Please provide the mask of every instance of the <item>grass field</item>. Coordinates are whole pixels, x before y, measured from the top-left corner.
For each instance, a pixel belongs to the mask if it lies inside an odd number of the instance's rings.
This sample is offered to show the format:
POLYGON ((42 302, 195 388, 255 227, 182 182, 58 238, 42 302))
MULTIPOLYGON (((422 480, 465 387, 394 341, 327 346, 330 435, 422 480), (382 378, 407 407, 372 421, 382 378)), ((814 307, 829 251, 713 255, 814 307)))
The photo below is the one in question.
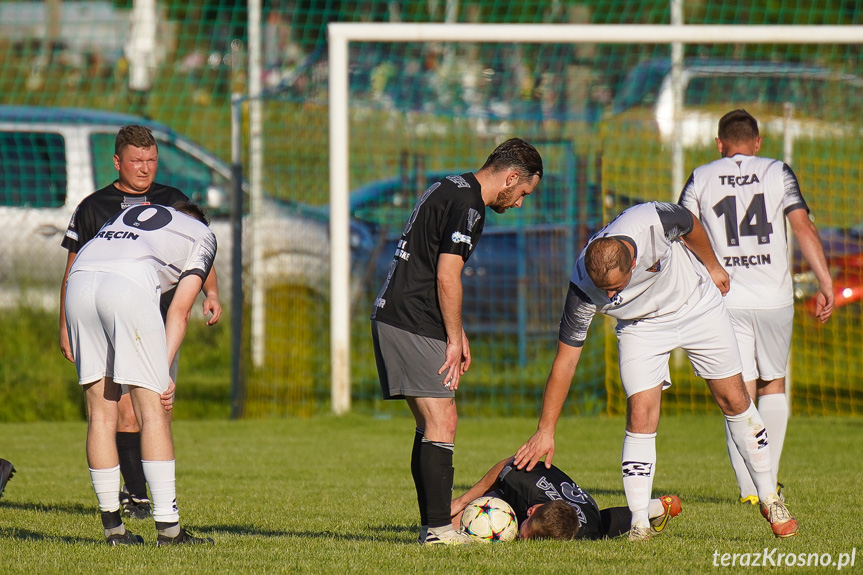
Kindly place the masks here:
MULTIPOLYGON (((773 571, 807 573, 817 569, 784 565, 785 553, 838 557, 840 553, 855 553, 855 566, 847 565, 843 571, 859 572, 863 563, 860 535, 859 446, 863 420, 795 417, 790 424, 780 479, 786 484, 789 506, 800 522, 800 536, 779 542, 754 508, 735 503, 735 487, 726 456, 721 417, 717 414, 668 417, 661 422, 658 440, 659 464, 653 493, 678 493, 685 509, 662 536, 638 545, 621 539, 592 542, 520 542, 452 548, 423 548, 415 544, 418 517, 408 465, 413 429, 411 420, 402 416, 381 419, 359 416, 239 421, 180 421, 175 424, 179 498, 183 523, 195 532, 213 537, 217 544, 210 548, 156 549, 153 522, 132 520, 126 524, 147 541, 146 547, 116 549, 105 546, 84 456, 84 423, 0 423, 0 456, 12 460, 18 470, 0 501, 0 573, 99 573, 106 572, 189 573, 674 573, 741 572, 749 569, 719 567, 723 553, 766 553, 778 565, 773 571)), ((620 478, 621 418, 590 418, 561 420, 555 463, 569 472, 603 507, 625 504, 620 478)), ((536 428, 534 419, 462 419, 455 455, 456 491, 465 489, 495 462, 511 452, 536 428)))

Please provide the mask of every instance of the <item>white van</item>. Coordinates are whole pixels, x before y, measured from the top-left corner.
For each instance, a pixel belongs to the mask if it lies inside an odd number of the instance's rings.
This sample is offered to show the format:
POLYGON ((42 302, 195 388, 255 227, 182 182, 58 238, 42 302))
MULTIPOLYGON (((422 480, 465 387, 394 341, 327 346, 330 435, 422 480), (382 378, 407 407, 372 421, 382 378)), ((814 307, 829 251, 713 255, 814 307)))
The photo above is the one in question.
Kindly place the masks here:
MULTIPOLYGON (((159 145, 159 166, 156 182, 176 187, 205 208, 218 241, 217 266, 223 306, 230 300, 232 239, 230 221, 231 169, 224 161, 164 125, 136 116, 84 109, 0 106, 0 228, 5 236, 0 246, 0 308, 16 306, 25 295, 31 304, 47 308, 56 308, 67 254, 60 244, 74 210, 83 198, 117 179, 112 160, 115 136, 122 125, 141 124, 150 127, 159 145)), ((329 293, 329 223, 325 210, 268 197, 258 228, 263 239, 264 281, 305 288, 323 296, 329 293)), ((351 224, 352 263, 355 269, 365 269, 374 242, 368 228, 355 220, 351 224)))

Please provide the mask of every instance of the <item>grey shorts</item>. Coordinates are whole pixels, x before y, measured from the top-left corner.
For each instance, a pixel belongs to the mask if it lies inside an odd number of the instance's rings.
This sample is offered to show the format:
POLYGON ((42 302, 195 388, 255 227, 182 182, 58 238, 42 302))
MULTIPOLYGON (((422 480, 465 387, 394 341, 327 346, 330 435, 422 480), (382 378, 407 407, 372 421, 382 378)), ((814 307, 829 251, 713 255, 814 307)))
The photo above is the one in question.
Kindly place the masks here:
POLYGON ((445 360, 446 342, 414 334, 380 322, 372 321, 372 334, 377 367, 383 399, 403 399, 407 397, 429 397, 452 398, 456 393, 443 385, 446 374, 437 374, 445 360))

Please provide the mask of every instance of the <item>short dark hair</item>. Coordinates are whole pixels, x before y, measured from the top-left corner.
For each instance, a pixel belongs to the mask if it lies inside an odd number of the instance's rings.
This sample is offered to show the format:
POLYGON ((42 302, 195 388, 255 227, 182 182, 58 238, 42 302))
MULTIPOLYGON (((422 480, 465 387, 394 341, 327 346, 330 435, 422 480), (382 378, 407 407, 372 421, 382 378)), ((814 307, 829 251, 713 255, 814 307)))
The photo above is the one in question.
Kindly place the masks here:
POLYGON ((572 540, 576 537, 580 529, 580 522, 577 511, 564 501, 558 500, 538 506, 530 517, 530 535, 532 539, 572 540))
POLYGON ((626 273, 630 270, 632 263, 632 256, 624 241, 618 238, 606 236, 597 239, 588 244, 585 254, 585 268, 593 283, 599 287, 605 280, 610 272, 616 269, 626 273))
POLYGON ((757 120, 744 109, 737 109, 727 113, 719 120, 718 129, 718 139, 724 142, 735 143, 745 142, 753 140, 759 137, 759 133, 757 120))
POLYGON ((141 125, 127 125, 120 128, 115 139, 115 155, 120 156, 122 152, 126 147, 131 146, 139 148, 149 148, 154 146, 158 149, 157 143, 150 129, 141 125))
POLYGON ((181 200, 174 203, 171 207, 178 211, 190 216, 207 225, 209 225, 209 219, 201 207, 190 201, 181 200))
POLYGON ((511 168, 516 168, 520 172, 519 182, 528 179, 534 175, 543 176, 543 164, 540 154, 533 145, 520 138, 511 138, 498 145, 487 159, 481 169, 489 169, 495 172, 511 168))

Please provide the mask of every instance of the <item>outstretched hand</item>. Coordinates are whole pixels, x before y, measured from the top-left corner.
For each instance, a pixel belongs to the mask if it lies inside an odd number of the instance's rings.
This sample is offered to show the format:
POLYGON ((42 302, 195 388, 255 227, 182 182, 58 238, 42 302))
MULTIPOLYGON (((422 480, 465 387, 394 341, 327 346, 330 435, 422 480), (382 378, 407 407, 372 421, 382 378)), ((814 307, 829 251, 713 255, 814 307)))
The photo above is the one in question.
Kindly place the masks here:
POLYGON ((518 449, 513 461, 518 470, 526 467, 526 471, 531 471, 540 460, 545 456, 545 467, 550 469, 555 449, 554 434, 549 434, 538 430, 528 441, 518 449))

